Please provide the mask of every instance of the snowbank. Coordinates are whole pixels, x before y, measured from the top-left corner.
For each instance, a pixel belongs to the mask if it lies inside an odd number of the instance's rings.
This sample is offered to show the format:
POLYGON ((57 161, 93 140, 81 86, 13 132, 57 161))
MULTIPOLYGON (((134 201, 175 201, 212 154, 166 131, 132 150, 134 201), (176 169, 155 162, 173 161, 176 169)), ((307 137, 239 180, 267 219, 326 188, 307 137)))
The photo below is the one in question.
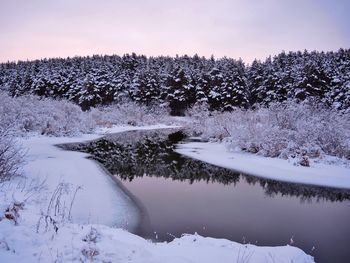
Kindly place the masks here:
POLYGON ((235 170, 244 173, 260 177, 282 181, 320 186, 325 186, 339 188, 350 189, 350 168, 332 165, 313 163, 312 167, 308 167, 296 166, 286 160, 275 158, 271 158, 259 156, 253 154, 241 152, 229 152, 223 143, 191 142, 189 143, 179 144, 176 150, 178 153, 215 165, 235 170))
POLYGON ((187 262, 210 263, 214 262, 265 263, 271 262, 286 263, 314 263, 313 257, 307 255, 301 250, 295 247, 288 246, 280 247, 258 247, 254 245, 244 245, 224 239, 205 238, 198 235, 186 235, 169 243, 154 243, 120 229, 116 229, 100 225, 85 225, 67 224, 55 234, 49 233, 39 234, 33 233, 30 229, 20 226, 13 228, 13 226, 3 227, 1 234, 6 235, 6 245, 9 250, 0 249, 0 262, 7 262, 87 262, 127 262, 158 263, 172 262, 176 263, 187 262))

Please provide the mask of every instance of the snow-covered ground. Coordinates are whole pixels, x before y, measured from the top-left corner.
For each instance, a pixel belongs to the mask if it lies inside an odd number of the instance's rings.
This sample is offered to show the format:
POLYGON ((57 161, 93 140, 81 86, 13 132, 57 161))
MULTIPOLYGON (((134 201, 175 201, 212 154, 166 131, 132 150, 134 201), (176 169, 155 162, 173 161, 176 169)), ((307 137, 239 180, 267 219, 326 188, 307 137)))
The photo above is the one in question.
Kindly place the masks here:
MULTIPOLYGON (((186 235, 169 243, 153 243, 123 230, 108 227, 101 225, 87 225, 67 224, 59 229, 57 234, 48 233, 40 234, 33 233, 32 229, 21 226, 14 227, 9 225, 1 234, 7 234, 8 252, 0 246, 0 262, 24 262, 28 263, 35 262, 116 262, 171 263, 193 262, 204 263, 220 262, 257 263, 288 263, 292 262, 299 263, 313 263, 313 259, 298 248, 290 246, 276 247, 260 247, 253 245, 244 245, 224 239, 205 238, 198 235, 186 235)), ((9 222, 5 222, 1 225, 10 224, 9 222)))
POLYGON ((140 129, 153 129, 171 127, 162 125, 152 126, 138 127, 126 126, 101 129, 95 134, 70 138, 64 137, 31 136, 25 139, 20 139, 21 144, 27 149, 27 161, 23 169, 23 175, 1 185, 0 190, 0 262, 73 262, 77 261, 120 262, 251 262, 298 262, 303 263, 314 262, 312 258, 299 249, 291 246, 275 247, 259 247, 252 245, 245 245, 222 239, 205 238, 197 235, 188 235, 168 243, 153 243, 116 227, 125 227, 132 228, 138 224, 138 213, 137 208, 129 197, 105 172, 97 163, 86 158, 88 154, 65 151, 55 146, 56 144, 80 142, 99 138, 105 134, 140 129))
POLYGON ((296 166, 287 160, 276 158, 271 158, 259 156, 255 154, 240 152, 229 152, 223 143, 211 142, 191 142, 189 143, 179 144, 176 150, 180 154, 219 166, 235 170, 244 173, 260 177, 282 181, 289 182, 322 186, 326 186, 338 188, 350 189, 350 169, 346 167, 338 165, 332 165, 317 163, 312 163, 311 167, 296 166))
MULTIPOLYGON (((59 137, 37 136, 21 139, 20 142, 27 151, 27 163, 24 168, 24 173, 28 179, 34 177, 38 181, 45 182, 46 186, 46 195, 48 199, 60 183, 68 185, 73 194, 79 186, 71 211, 71 217, 74 223, 90 223, 101 224, 111 226, 127 227, 132 230, 137 224, 138 214, 137 208, 132 201, 116 183, 110 176, 106 176, 106 171, 94 162, 86 158, 88 154, 70 151, 66 151, 55 146, 59 144, 78 142, 96 139, 106 134, 133 130, 138 129, 157 129, 177 126, 153 125, 144 127, 124 126, 116 126, 109 128, 102 128, 94 134, 87 134, 75 137, 59 137)), ((42 202, 41 210, 48 206, 47 202, 42 202)), ((68 194, 66 202, 69 202, 74 196, 68 194)))

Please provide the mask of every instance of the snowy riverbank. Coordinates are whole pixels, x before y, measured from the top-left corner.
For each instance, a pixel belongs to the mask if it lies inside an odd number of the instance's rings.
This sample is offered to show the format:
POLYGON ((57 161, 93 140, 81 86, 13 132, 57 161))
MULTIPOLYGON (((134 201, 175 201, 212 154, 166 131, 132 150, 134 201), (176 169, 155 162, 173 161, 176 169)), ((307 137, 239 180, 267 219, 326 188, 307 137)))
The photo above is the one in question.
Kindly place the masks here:
MULTIPOLYGON (((127 227, 131 229, 137 225, 137 209, 130 198, 117 186, 111 177, 105 175, 105 171, 93 161, 86 158, 88 154, 70 151, 66 151, 55 146, 59 144, 81 142, 100 138, 106 134, 133 130, 170 128, 177 126, 154 125, 142 127, 126 126, 115 126, 111 128, 104 128, 99 130, 94 134, 87 134, 75 137, 59 137, 37 136, 21 139, 20 142, 27 151, 27 155, 28 161, 24 168, 24 173, 27 177, 32 179, 33 175, 37 181, 44 181, 46 185, 46 191, 47 195, 54 192, 56 187, 61 183, 69 184, 73 191, 78 187, 82 187, 77 192, 72 209, 72 218, 74 223, 91 223, 122 227, 127 227)), ((70 195, 66 198, 73 198, 70 195)))
POLYGON ((297 262, 304 263, 313 262, 312 258, 299 249, 291 246, 275 247, 259 247, 252 245, 245 245, 222 239, 205 238, 197 235, 188 235, 168 243, 153 243, 130 233, 113 227, 134 227, 138 224, 137 208, 133 205, 132 201, 98 165, 90 160, 86 159, 87 155, 83 153, 65 151, 55 146, 57 144, 80 142, 99 138, 105 134, 140 129, 148 129, 169 128, 175 126, 153 125, 154 126, 137 127, 127 126, 102 129, 95 134, 70 138, 62 137, 33 136, 25 139, 20 139, 21 144, 27 149, 27 160, 23 170, 23 176, 1 185, 0 190, 0 262, 77 262, 94 260, 98 262, 211 262, 215 261, 224 262, 297 262))
POLYGON ((209 142, 191 142, 189 143, 179 144, 176 150, 179 153, 187 156, 196 159, 215 165, 235 170, 244 173, 264 178, 282 181, 320 186, 325 186, 339 188, 350 189, 350 169, 342 166, 317 163, 312 163, 311 167, 296 166, 286 160, 275 158, 264 157, 249 153, 241 152, 229 152, 223 143, 209 142))
POLYGON ((271 263, 275 262, 282 263, 313 263, 313 259, 298 248, 290 246, 276 247, 260 247, 253 245, 244 245, 224 239, 207 238, 196 235, 186 235, 169 243, 154 243, 120 229, 111 228, 101 225, 84 225, 68 224, 63 227, 53 237, 52 233, 40 234, 33 233, 31 229, 20 226, 15 229, 10 226, 0 233, 9 235, 7 240, 11 250, 7 252, 0 248, 0 262, 24 262, 28 263, 35 262, 106 262, 169 263, 196 262, 200 263, 227 262, 271 263), (11 251, 13 248, 15 253, 11 251))

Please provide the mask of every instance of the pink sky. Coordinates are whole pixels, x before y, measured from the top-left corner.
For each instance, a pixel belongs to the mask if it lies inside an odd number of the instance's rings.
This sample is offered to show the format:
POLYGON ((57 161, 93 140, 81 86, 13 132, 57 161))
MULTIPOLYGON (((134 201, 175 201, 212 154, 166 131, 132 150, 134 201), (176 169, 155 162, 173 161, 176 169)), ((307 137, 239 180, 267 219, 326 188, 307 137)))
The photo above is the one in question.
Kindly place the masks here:
POLYGON ((263 59, 267 56, 276 54, 283 50, 333 50, 350 47, 350 32, 348 25, 347 10, 350 10, 350 1, 344 0, 333 1, 327 0, 208 0, 197 1, 135 0, 125 1, 113 0, 0 0, 1 7, 0 24, 0 62, 51 57, 63 57, 79 55, 106 54, 121 54, 133 52, 150 56, 185 54, 192 55, 196 53, 200 55, 220 57, 225 56, 242 59, 248 62, 255 58, 263 59))

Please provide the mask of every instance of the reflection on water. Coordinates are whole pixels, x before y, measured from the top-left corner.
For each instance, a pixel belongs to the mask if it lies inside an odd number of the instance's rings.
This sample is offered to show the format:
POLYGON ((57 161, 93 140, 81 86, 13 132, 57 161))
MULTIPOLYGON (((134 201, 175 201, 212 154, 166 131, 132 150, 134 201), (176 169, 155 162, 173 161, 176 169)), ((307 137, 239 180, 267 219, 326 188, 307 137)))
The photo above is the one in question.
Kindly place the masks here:
POLYGON ((337 201, 350 200, 350 191, 323 187, 303 185, 278 181, 240 174, 228 169, 218 167, 200 161, 185 157, 173 151, 176 143, 186 138, 181 131, 174 132, 174 130, 159 130, 157 131, 134 131, 110 135, 102 139, 84 144, 70 144, 65 146, 66 149, 79 151, 90 153, 94 159, 101 163, 113 174, 117 175, 123 180, 127 180, 132 181, 135 177, 150 176, 169 178, 182 181, 186 180, 191 184, 195 182, 202 181, 213 183, 220 183, 226 185, 235 184, 241 180, 245 180, 249 184, 257 184, 261 186, 267 196, 273 197, 278 194, 285 196, 294 196, 299 198, 303 201, 312 200, 320 200, 337 201))
POLYGON ((161 131, 136 131, 110 135, 98 140, 82 144, 64 145, 66 149, 76 150, 90 153, 92 158, 98 160, 114 175, 121 179, 123 185, 140 201, 146 213, 143 225, 137 233, 143 237, 161 240, 169 240, 184 233, 192 233, 197 232, 201 235, 272 246, 288 244, 293 237, 295 246, 302 248, 305 252, 314 255, 317 263, 326 263, 330 262, 347 263, 350 256, 348 245, 350 241, 350 191, 286 183, 244 175, 182 156, 173 151, 175 145, 185 139, 183 133, 170 130, 161 131))

